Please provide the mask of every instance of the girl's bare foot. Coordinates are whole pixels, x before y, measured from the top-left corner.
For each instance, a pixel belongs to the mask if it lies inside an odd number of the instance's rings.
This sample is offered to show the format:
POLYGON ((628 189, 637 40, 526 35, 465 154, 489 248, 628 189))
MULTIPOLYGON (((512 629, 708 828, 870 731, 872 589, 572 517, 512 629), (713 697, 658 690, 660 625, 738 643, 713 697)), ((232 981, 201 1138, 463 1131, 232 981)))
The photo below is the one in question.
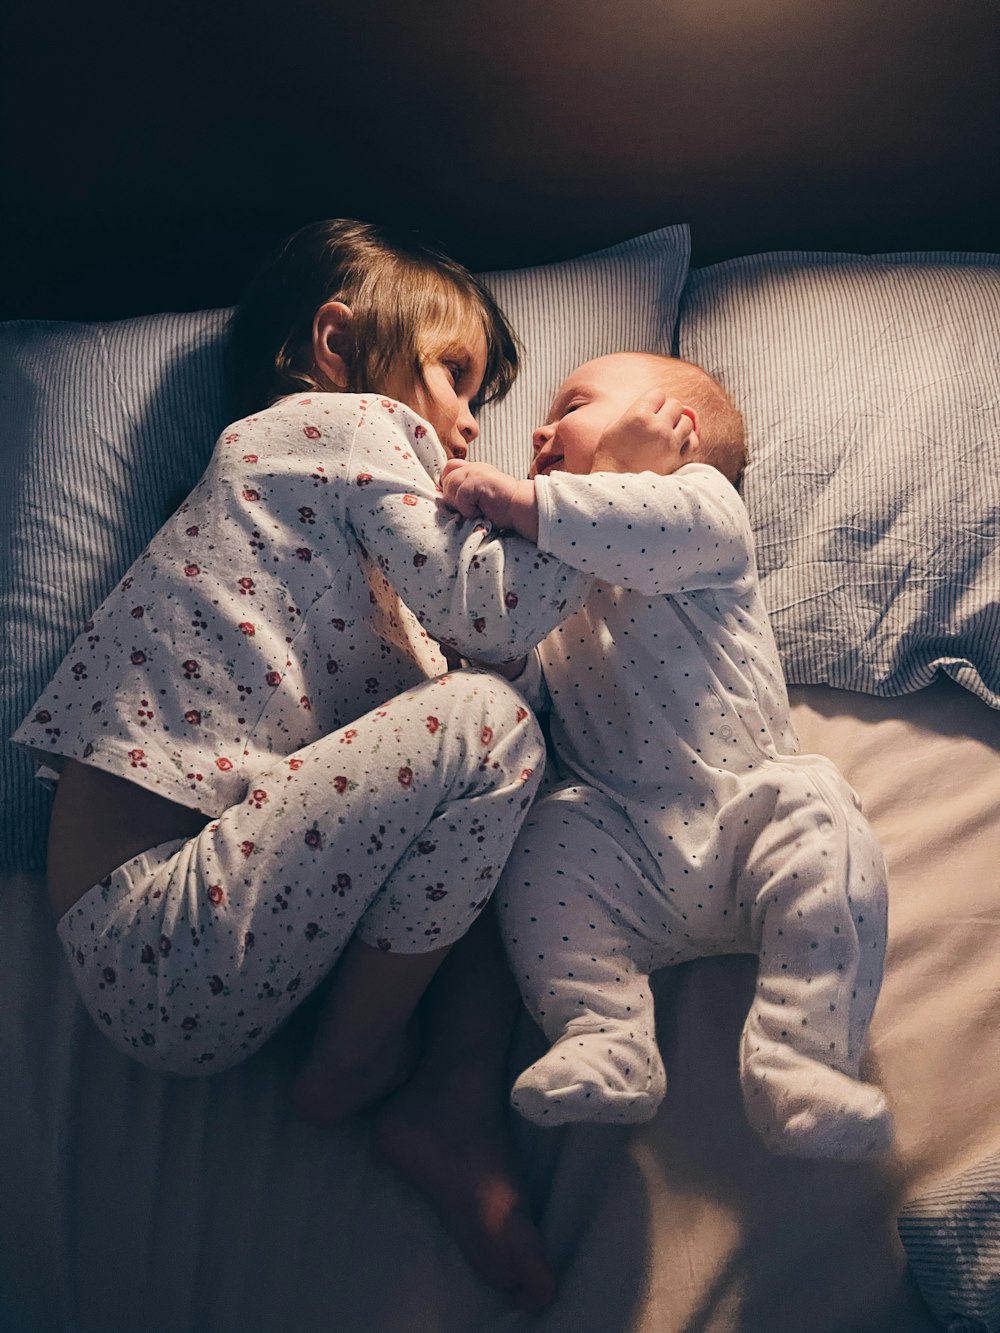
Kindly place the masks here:
POLYGON ((384 1102, 374 1115, 374 1141, 382 1156, 428 1200, 478 1276, 488 1285, 504 1293, 515 1306, 535 1314, 545 1309, 555 1296, 555 1279, 546 1258, 540 1234, 531 1218, 514 1165, 504 1103, 494 1083, 461 1077, 460 1070, 446 1083, 428 1078, 420 1068, 415 1076, 384 1102))
POLYGON ((420 1047, 418 1024, 416 1018, 355 1059, 333 1055, 318 1041, 292 1084, 291 1098, 294 1109, 300 1117, 323 1128, 332 1127, 376 1105, 402 1085, 411 1075, 419 1057, 420 1047))

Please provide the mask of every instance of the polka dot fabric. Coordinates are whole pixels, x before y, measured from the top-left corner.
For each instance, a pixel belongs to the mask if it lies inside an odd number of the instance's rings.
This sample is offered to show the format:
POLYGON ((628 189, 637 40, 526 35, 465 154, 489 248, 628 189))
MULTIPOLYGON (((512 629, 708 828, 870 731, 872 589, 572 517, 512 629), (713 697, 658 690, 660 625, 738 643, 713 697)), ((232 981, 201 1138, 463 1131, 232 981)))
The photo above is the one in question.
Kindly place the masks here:
POLYGON ((798 755, 771 625, 759 597, 749 522, 738 493, 718 471, 691 464, 670 476, 550 474, 539 488, 539 546, 597 577, 586 604, 545 639, 537 655, 551 711, 551 738, 569 781, 532 811, 501 884, 498 901, 505 940, 528 1006, 554 1045, 515 1084, 513 1104, 537 1123, 640 1121, 653 1116, 667 1085, 656 1043, 649 971, 709 954, 756 952, 760 958, 758 993, 747 1022, 741 1056, 744 1097, 751 1122, 772 1149, 796 1155, 862 1160, 886 1150, 892 1125, 882 1093, 858 1080, 861 1050, 880 982, 886 938, 885 871, 880 852, 847 784, 825 759, 798 755))
POLYGON ((736 782, 769 755, 798 748, 789 718, 787 696, 767 615, 758 596, 747 513, 736 491, 717 469, 691 464, 669 477, 606 474, 549 476, 540 507, 539 544, 598 576, 586 604, 548 636, 540 650, 546 687, 552 703, 552 738, 564 763, 615 799, 640 808, 639 827, 649 827, 658 845, 674 838, 678 810, 683 811, 685 837, 696 842, 713 824, 716 804, 699 793, 736 782))

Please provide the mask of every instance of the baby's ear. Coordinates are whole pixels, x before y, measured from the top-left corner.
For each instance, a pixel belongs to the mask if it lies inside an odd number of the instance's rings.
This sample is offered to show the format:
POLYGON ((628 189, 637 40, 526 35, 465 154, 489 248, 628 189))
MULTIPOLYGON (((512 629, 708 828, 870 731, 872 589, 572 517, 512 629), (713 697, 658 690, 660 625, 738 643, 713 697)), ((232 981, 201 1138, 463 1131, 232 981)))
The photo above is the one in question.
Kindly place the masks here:
POLYGON ((353 326, 353 311, 342 301, 331 300, 319 307, 313 320, 313 359, 315 368, 323 382, 335 390, 346 390, 351 385, 350 368, 354 358, 355 344, 353 326))
POLYGON ((685 463, 703 461, 701 439, 696 430, 681 444, 679 451, 680 456, 685 463))

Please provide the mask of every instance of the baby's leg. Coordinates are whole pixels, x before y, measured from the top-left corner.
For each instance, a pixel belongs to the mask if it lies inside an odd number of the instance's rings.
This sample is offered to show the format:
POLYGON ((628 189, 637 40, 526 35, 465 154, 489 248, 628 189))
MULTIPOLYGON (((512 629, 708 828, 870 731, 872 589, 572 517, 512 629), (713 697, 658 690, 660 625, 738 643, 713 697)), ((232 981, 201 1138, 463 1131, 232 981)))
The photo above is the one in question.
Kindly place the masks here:
POLYGON ((881 1091, 858 1080, 861 1051, 880 985, 886 938, 886 883, 884 863, 877 842, 838 773, 818 767, 782 768, 778 787, 755 793, 761 802, 773 800, 773 816, 753 848, 741 884, 751 915, 751 927, 760 961, 756 995, 743 1032, 740 1055, 742 1086, 748 1117, 759 1134, 776 1151, 791 1155, 861 1161, 885 1153, 891 1141, 891 1117, 881 1091))
POLYGON ((398 1042, 415 1003, 449 946, 464 933, 488 899, 537 783, 543 753, 538 729, 517 694, 504 682, 482 673, 461 672, 427 682, 254 776, 244 802, 232 807, 194 838, 140 855, 87 894, 59 921, 60 934, 75 963, 80 990, 113 1040, 145 1063, 169 1072, 212 1072, 238 1061, 260 1046, 329 972, 357 928, 369 971, 384 970, 388 1000, 375 1016, 377 1033, 357 1005, 340 1007, 343 1025, 326 1026, 328 1054, 347 1056, 369 1039, 398 1042))
POLYGON ((645 853, 624 815, 600 794, 578 785, 545 796, 531 811, 497 891, 497 910, 505 945, 527 1006, 553 1046, 517 1079, 510 1100, 527 1119, 549 1126, 576 1121, 627 1123, 651 1119, 664 1095, 666 1078, 656 1041, 653 1002, 648 980, 652 954, 645 937, 651 922, 657 922, 662 912, 643 870, 645 853))

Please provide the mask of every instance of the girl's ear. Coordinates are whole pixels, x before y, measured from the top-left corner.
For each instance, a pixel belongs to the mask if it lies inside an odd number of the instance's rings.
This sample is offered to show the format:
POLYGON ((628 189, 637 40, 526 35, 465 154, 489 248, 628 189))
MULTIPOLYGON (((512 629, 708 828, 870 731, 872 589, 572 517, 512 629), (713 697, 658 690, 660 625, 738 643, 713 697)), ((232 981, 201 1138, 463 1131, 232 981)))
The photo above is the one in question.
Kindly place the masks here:
POLYGON ((350 383, 350 368, 354 356, 353 311, 341 301, 331 300, 319 307, 313 320, 313 354, 314 366, 319 379, 332 390, 346 390, 350 383))

